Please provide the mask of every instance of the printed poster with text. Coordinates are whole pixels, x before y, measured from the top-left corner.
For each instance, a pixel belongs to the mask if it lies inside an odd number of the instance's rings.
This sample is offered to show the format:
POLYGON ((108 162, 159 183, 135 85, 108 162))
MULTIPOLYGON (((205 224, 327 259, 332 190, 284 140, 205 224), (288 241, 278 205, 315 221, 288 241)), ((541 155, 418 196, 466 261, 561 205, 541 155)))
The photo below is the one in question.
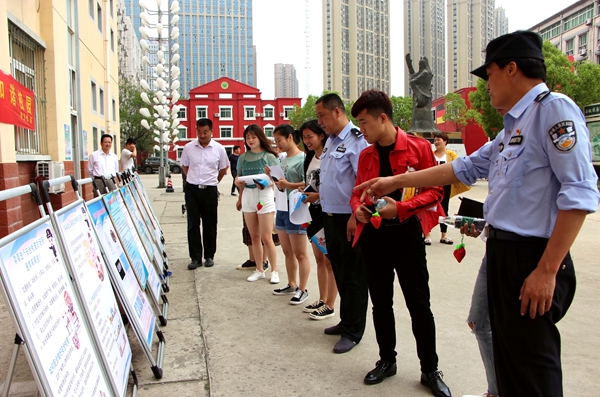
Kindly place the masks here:
POLYGON ((112 288, 108 274, 105 269, 101 254, 86 208, 82 202, 67 211, 57 216, 64 241, 75 272, 73 275, 76 279, 90 313, 90 319, 98 337, 99 345, 108 365, 108 369, 115 385, 119 396, 125 395, 128 379, 128 371, 132 356, 131 349, 112 288))
POLYGON ((83 322, 82 312, 75 297, 69 278, 60 254, 56 233, 49 222, 44 222, 22 236, 0 248, 0 258, 2 262, 4 275, 12 301, 20 314, 19 320, 24 333, 23 337, 39 366, 38 371, 45 377, 50 388, 49 395, 58 396, 82 396, 99 397, 111 395, 108 385, 103 377, 99 361, 95 354, 91 338, 83 322))
POLYGON ((145 293, 141 290, 134 272, 119 240, 116 232, 102 201, 99 200, 88 205, 88 210, 96 229, 97 235, 100 240, 108 261, 111 265, 118 275, 119 282, 133 311, 135 317, 133 321, 137 322, 142 331, 145 336, 147 345, 151 347, 154 333, 155 320, 155 316, 147 298, 145 293))
POLYGON ((142 203, 140 210, 149 229, 154 235, 157 246, 164 251, 164 247, 161 240, 161 231, 159 226, 154 222, 152 214, 148 206, 148 203, 145 197, 141 197, 139 193, 135 184, 130 184, 130 189, 134 199, 136 203, 142 203))

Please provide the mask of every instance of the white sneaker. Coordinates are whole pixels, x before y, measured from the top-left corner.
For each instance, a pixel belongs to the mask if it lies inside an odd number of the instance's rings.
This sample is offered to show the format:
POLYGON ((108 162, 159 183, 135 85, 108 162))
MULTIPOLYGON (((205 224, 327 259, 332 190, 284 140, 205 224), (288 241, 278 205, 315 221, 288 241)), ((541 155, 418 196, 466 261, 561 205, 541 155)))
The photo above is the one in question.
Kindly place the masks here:
POLYGON ((270 283, 273 284, 278 284, 280 281, 278 274, 278 272, 272 271, 271 274, 270 283))
POLYGON ((260 279, 264 279, 266 277, 264 273, 265 272, 262 272, 255 270, 247 279, 248 282, 252 282, 256 281, 260 279))

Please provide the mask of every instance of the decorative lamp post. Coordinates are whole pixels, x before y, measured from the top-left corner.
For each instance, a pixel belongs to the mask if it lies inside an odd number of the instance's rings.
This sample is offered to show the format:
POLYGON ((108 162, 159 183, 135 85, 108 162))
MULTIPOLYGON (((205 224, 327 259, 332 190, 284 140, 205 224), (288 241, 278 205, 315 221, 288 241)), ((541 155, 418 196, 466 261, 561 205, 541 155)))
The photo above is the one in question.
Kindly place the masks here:
POLYGON ((169 10, 165 13, 162 9, 163 0, 139 0, 141 25, 139 29, 142 38, 140 42, 143 53, 142 61, 151 70, 148 80, 152 80, 151 85, 146 79, 140 79, 140 84, 145 91, 140 94, 141 98, 150 108, 140 108, 140 112, 146 119, 140 121, 143 127, 153 132, 156 145, 152 148, 160 153, 159 179, 159 188, 165 187, 165 178, 168 174, 165 155, 172 144, 176 151, 179 146, 175 143, 179 140, 177 127, 179 123, 178 114, 180 107, 176 103, 180 97, 179 90, 180 84, 179 80, 180 70, 177 64, 179 57, 177 53, 179 45, 175 42, 179 36, 179 28, 176 26, 179 20, 179 2, 175 0, 170 1, 164 0, 169 10), (150 59, 148 55, 150 48, 149 40, 154 40, 155 35, 158 44, 155 58, 150 59), (165 49, 171 60, 165 58, 165 49), (166 42, 167 48, 162 44, 166 42), (156 7, 156 11, 150 9, 156 7))

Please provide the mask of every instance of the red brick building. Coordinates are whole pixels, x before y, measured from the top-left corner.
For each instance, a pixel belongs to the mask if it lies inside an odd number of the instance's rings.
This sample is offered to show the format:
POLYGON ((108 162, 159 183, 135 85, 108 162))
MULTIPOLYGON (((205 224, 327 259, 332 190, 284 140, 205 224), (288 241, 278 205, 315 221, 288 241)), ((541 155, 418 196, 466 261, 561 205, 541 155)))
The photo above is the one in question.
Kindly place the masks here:
MULTIPOLYGON (((442 118, 445 112, 445 101, 444 97, 436 98, 432 103, 432 107, 434 110, 434 119, 439 129, 444 132, 451 133, 456 132, 460 133, 467 155, 473 153, 486 143, 488 139, 482 127, 474 121, 470 120, 465 128, 461 128, 461 131, 457 131, 457 126, 450 122, 445 122, 442 118)), ((468 96, 470 92, 476 91, 476 88, 472 87, 468 87, 454 91, 464 99, 468 110, 471 106, 468 96)))
POLYGON ((195 88, 189 92, 189 99, 181 100, 176 103, 184 108, 179 111, 180 123, 178 127, 180 132, 177 151, 169 150, 169 158, 179 159, 184 145, 197 138, 195 125, 198 118, 210 118, 213 122, 213 138, 224 146, 229 154, 234 145, 239 145, 245 151, 243 136, 244 129, 251 124, 256 124, 262 127, 268 137, 272 137, 273 130, 277 125, 289 123, 288 115, 293 109, 293 105, 301 106, 301 98, 279 98, 270 100, 262 99, 260 90, 256 88, 226 77, 221 78, 195 88))

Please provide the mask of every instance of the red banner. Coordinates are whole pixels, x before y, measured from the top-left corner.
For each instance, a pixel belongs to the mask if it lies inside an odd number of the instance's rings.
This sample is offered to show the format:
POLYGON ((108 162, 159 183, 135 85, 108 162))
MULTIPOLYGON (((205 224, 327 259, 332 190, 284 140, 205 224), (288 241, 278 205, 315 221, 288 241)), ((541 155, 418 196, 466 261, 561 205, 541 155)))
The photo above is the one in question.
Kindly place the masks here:
POLYGON ((3 123, 11 124, 33 130, 35 129, 35 109, 34 92, 30 90, 17 81, 10 75, 0 71, 0 122, 3 123))

